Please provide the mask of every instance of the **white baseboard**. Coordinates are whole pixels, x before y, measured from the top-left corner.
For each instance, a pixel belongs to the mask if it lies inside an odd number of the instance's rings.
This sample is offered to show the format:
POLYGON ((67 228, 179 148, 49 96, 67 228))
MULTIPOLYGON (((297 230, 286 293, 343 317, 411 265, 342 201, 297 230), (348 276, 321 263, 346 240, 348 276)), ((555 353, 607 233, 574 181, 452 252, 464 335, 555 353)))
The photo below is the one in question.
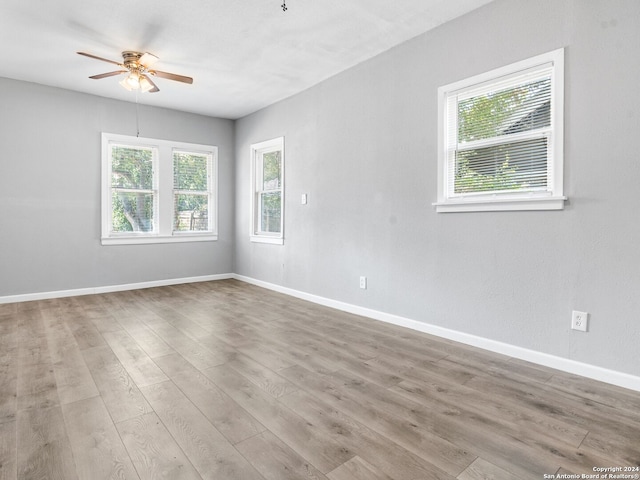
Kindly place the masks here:
POLYGON ((441 327, 351 304, 330 299, 240 275, 234 274, 233 278, 245 282, 325 306, 433 335, 537 364, 637 391, 640 391, 640 377, 544 353, 441 327))
POLYGON ((67 297, 123 291, 165 286, 190 283, 228 279, 235 278, 233 274, 219 274, 215 275, 211 275, 160 280, 128 284, 124 284, 105 286, 67 290, 43 292, 0 297, 0 304, 22 302, 67 297))
POLYGON ((0 297, 0 304, 105 293, 207 281, 235 279, 325 306, 444 338, 566 372, 590 378, 640 392, 640 377, 524 348, 422 322, 399 316, 315 295, 237 274, 221 274, 161 280, 136 283, 15 295, 0 297))

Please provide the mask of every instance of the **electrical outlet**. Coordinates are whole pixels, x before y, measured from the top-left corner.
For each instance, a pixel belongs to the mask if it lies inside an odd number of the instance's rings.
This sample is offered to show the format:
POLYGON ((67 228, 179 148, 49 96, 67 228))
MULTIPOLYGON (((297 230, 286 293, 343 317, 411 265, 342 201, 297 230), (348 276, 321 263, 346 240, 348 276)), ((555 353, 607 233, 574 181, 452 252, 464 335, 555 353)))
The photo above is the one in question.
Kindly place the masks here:
POLYGON ((364 276, 360 276, 359 285, 361 289, 366 289, 367 287, 367 278, 364 276))
POLYGON ((587 332, 588 324, 588 320, 589 314, 586 312, 572 311, 572 315, 571 328, 575 330, 584 331, 582 332, 587 332))

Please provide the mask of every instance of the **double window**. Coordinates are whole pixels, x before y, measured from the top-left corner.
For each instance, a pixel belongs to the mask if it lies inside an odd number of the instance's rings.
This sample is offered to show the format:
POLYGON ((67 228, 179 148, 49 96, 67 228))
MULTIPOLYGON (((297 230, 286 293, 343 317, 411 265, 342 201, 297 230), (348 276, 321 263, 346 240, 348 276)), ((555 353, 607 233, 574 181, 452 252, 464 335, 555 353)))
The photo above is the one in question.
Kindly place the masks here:
POLYGON ((251 241, 266 243, 283 244, 283 235, 284 217, 283 213, 284 199, 284 138, 280 137, 275 139, 251 145, 251 170, 252 188, 251 211, 251 241))
POLYGON ((104 133, 102 137, 103 161, 102 244, 151 243, 217 240, 216 185, 217 147, 117 135, 104 133))
POLYGON ((437 212, 485 210, 521 210, 562 209, 564 204, 563 181, 563 50, 552 52, 439 88, 439 155, 437 212))

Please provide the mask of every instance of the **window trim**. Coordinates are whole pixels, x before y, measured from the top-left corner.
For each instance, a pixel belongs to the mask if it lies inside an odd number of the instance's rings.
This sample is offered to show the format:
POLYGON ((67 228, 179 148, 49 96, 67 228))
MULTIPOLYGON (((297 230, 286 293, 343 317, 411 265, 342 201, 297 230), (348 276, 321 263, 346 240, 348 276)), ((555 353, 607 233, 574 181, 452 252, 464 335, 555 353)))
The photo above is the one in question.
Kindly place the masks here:
POLYGON ((540 210, 556 210, 564 208, 564 203, 567 198, 563 193, 564 107, 564 49, 560 48, 537 56, 455 82, 438 88, 438 155, 437 178, 437 201, 433 203, 438 213, 455 212, 487 211, 540 210), (526 73, 530 70, 540 69, 546 65, 552 65, 551 84, 551 119, 550 150, 551 156, 547 164, 547 191, 541 192, 528 191, 524 192, 479 193, 475 195, 449 195, 448 170, 447 145, 448 133, 447 102, 452 95, 489 85, 502 83, 506 78, 526 73))
POLYGON ((218 147, 214 146, 107 133, 102 132, 101 216, 101 245, 110 245, 170 243, 213 241, 218 240, 218 147), (154 148, 157 156, 154 165, 154 189, 157 193, 155 200, 157 224, 155 232, 127 232, 115 233, 111 232, 112 205, 111 190, 111 163, 110 148, 112 144, 154 148), (203 232, 173 232, 174 201, 173 151, 183 151, 210 155, 210 204, 209 213, 210 230, 203 232))
POLYGON ((257 143, 251 145, 250 152, 250 166, 251 170, 250 174, 251 184, 250 219, 250 242, 284 245, 285 189, 285 158, 284 137, 278 137, 273 139, 257 143), (257 177, 258 155, 280 150, 281 152, 281 177, 280 181, 281 201, 281 219, 280 232, 276 233, 259 232, 258 210, 257 203, 257 177))

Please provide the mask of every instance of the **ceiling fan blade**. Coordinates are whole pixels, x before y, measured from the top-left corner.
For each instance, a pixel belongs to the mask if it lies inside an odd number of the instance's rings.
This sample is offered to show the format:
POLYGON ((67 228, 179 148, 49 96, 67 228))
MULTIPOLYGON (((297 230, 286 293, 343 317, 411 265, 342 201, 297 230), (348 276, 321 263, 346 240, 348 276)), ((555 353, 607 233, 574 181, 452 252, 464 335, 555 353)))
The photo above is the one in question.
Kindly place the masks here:
POLYGON ((143 75, 143 78, 147 80, 152 87, 152 88, 148 90, 148 93, 152 93, 159 92, 159 88, 157 86, 151 79, 148 75, 143 75))
POLYGON ((127 70, 118 70, 120 71, 115 71, 91 76, 88 78, 95 79, 100 79, 118 75, 123 73, 127 73, 127 70))
POLYGON ((159 59, 158 57, 150 53, 146 52, 140 57, 139 62, 142 65, 148 69, 150 67, 158 61, 159 59))
POLYGON ((119 62, 107 59, 83 52, 78 52, 76 53, 90 58, 91 58, 103 61, 117 65, 122 66, 123 66, 123 64, 119 62))
POLYGON ((175 74, 171 73, 154 70, 150 70, 148 73, 159 77, 184 83, 191 84, 193 83, 193 79, 190 77, 175 74))

